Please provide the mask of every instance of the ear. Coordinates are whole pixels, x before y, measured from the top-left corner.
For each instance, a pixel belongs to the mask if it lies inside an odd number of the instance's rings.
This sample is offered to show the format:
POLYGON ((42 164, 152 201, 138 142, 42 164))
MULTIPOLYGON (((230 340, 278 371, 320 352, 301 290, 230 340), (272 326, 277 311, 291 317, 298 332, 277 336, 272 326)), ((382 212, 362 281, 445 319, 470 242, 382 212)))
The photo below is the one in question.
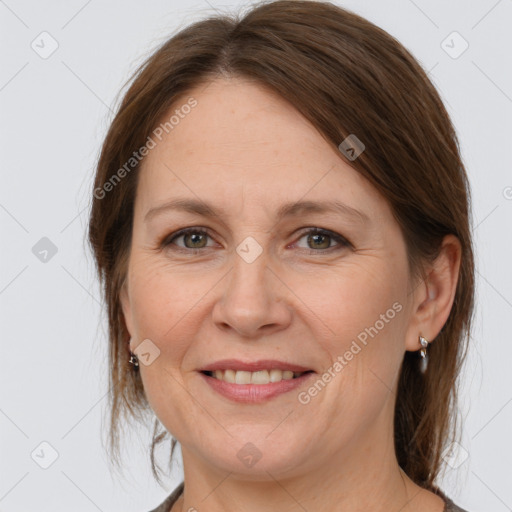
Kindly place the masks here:
POLYGON ((406 351, 418 351, 421 347, 419 340, 420 335, 424 337, 430 342, 436 338, 448 319, 454 300, 458 280, 461 257, 461 244, 457 237, 451 234, 445 236, 438 256, 434 262, 430 264, 427 278, 416 285, 413 295, 411 318, 406 337, 406 351))

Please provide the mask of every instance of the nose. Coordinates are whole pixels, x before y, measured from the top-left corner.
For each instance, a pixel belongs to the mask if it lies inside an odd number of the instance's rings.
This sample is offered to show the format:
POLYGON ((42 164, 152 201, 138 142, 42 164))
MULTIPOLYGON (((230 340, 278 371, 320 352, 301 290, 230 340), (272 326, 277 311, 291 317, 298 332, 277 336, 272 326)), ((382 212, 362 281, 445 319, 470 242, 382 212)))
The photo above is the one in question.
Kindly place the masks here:
POLYGON ((235 251, 233 257, 233 266, 222 282, 222 292, 213 309, 213 321, 218 328, 226 332, 232 331, 245 338, 256 338, 269 335, 282 329, 286 329, 292 321, 292 307, 287 299, 290 295, 290 291, 276 273, 268 265, 268 260, 264 251, 258 258, 250 263, 246 261, 235 251))

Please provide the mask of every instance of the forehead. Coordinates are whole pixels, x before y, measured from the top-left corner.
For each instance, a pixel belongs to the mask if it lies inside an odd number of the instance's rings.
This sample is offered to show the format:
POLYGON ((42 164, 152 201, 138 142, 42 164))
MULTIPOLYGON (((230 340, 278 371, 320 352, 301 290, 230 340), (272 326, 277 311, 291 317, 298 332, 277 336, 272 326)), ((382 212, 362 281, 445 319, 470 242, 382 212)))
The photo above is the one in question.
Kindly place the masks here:
POLYGON ((173 113, 186 110, 185 105, 192 97, 196 103, 189 113, 182 116, 169 132, 163 134, 163 144, 159 144, 156 152, 152 151, 148 158, 170 152, 176 157, 191 154, 220 159, 226 164, 242 163, 246 165, 251 164, 295 161, 306 152, 316 147, 318 152, 329 148, 326 142, 312 125, 290 104, 267 87, 247 79, 233 78, 231 79, 219 79, 192 89, 175 101, 163 120, 169 119, 173 113))
POLYGON ((138 193, 146 210, 175 196, 183 197, 210 198, 214 194, 215 203, 230 206, 235 198, 243 197, 246 204, 250 204, 252 198, 269 205, 276 202, 276 208, 283 202, 302 198, 310 200, 339 199, 350 204, 365 202, 368 214, 382 202, 382 198, 365 179, 341 158, 335 147, 327 142, 311 123, 307 120, 289 103, 266 87, 246 79, 219 79, 190 90, 178 99, 163 118, 161 126, 172 118, 158 140, 154 138, 156 145, 143 160, 138 193), (184 107, 196 103, 191 109, 184 107))

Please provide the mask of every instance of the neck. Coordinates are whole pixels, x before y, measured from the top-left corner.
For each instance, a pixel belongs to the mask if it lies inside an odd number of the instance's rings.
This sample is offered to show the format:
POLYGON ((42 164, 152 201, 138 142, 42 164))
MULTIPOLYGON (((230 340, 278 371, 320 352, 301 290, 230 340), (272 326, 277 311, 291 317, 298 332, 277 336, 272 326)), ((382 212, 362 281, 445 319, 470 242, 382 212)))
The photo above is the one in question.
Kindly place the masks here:
MULTIPOLYGON (((222 468, 218 461, 199 456, 196 449, 190 450, 181 443, 185 482, 184 494, 172 512, 207 510, 211 512, 223 512, 231 510, 242 510, 246 512, 274 511, 301 512, 323 512, 330 509, 339 512, 386 512, 393 510, 403 512, 442 512, 445 507, 441 498, 415 484, 400 468, 396 458, 394 442, 394 401, 392 393, 377 417, 362 422, 356 431, 341 433, 338 426, 328 426, 321 436, 310 436, 303 446, 297 446, 292 457, 286 460, 282 455, 280 468, 275 467, 275 456, 271 465, 265 466, 265 456, 251 468, 251 472, 239 473, 230 466, 222 468), (335 440, 336 446, 329 445, 329 440, 335 440), (318 450, 312 450, 310 446, 317 446, 318 450), (329 432, 330 427, 337 432, 329 432)), ((226 440, 226 449, 236 454, 236 448, 228 445, 233 438, 226 440)), ((274 455, 279 446, 273 445, 274 455)))
POLYGON ((305 512, 318 512, 328 510, 359 512, 388 512, 395 509, 404 512, 432 510, 424 507, 426 491, 414 484, 400 468, 395 455, 392 428, 376 442, 375 432, 369 437, 365 436, 331 456, 328 464, 309 465, 301 472, 295 468, 291 474, 272 474, 272 470, 262 470, 251 478, 231 472, 222 471, 206 463, 182 446, 185 481, 184 494, 173 511, 190 511, 206 509, 210 512, 223 512, 227 510, 242 510, 246 512, 274 511, 305 512), (364 441, 371 438, 373 442, 364 441))

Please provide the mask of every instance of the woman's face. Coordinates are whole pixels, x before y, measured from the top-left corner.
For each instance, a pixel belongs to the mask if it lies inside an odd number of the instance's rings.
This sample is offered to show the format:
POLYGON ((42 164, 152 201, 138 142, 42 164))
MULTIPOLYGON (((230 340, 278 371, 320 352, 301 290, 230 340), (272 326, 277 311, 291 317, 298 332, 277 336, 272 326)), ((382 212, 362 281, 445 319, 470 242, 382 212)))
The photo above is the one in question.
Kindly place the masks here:
POLYGON ((406 250, 403 237, 387 203, 296 110, 277 96, 253 82, 222 79, 190 91, 169 115, 180 109, 179 121, 159 139, 144 159, 135 203, 133 235, 126 286, 122 296, 123 313, 132 339, 131 349, 139 355, 141 376, 148 400, 160 421, 181 444, 185 461, 194 459, 198 464, 257 478, 310 471, 337 455, 346 459, 356 452, 361 464, 391 442, 397 376, 405 350, 417 350, 418 327, 413 320, 413 284, 409 281, 406 250), (227 359, 239 362, 216 365, 233 371, 216 374, 232 383, 204 375, 201 370, 227 359), (313 372, 290 382, 288 374, 274 370, 294 364, 313 372), (202 210, 164 207, 177 199, 200 203, 202 210), (255 362, 258 373, 234 373, 236 366, 255 362), (198 102, 194 108, 179 109, 191 96, 198 102), (284 378, 281 382, 242 384, 247 378, 259 382, 284 378), (334 202, 346 205, 332 210, 320 208, 334 202), (194 228, 191 234, 173 235, 184 228, 194 228), (316 203, 318 208, 302 207, 301 202, 316 203), (218 215, 208 215, 206 204, 218 215), (295 206, 284 214, 283 205, 295 206))

